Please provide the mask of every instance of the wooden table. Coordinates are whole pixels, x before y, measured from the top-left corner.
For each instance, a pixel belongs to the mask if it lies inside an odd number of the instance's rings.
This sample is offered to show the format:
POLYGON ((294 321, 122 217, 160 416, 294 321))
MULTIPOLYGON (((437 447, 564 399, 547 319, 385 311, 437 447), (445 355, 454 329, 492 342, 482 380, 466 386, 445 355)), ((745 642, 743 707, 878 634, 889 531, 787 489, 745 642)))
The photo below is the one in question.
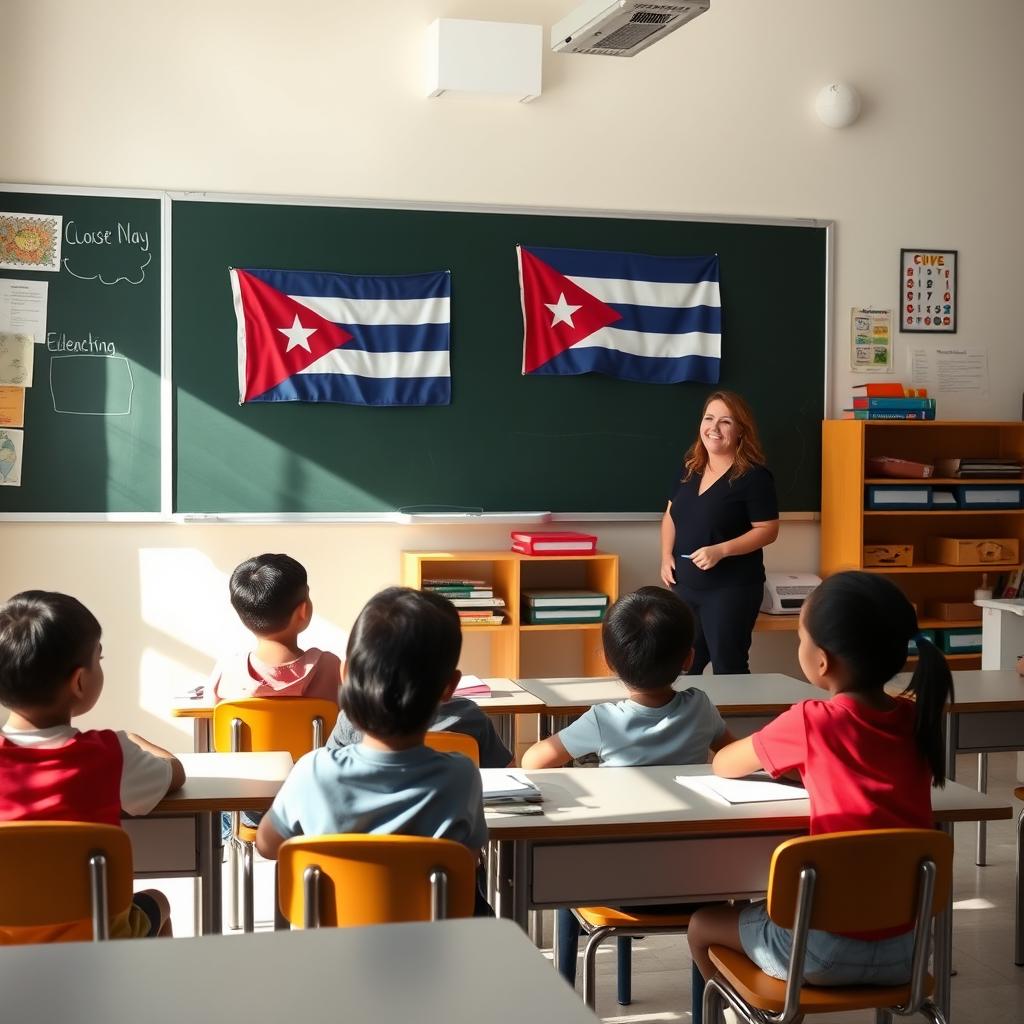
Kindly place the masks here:
MULTIPOLYGON (((482 680, 491 688, 491 696, 469 696, 487 715, 493 718, 496 729, 505 745, 514 752, 515 736, 514 720, 516 715, 544 713, 543 703, 514 681, 504 678, 487 678, 482 680)), ((170 713, 173 718, 191 719, 193 723, 193 748, 195 752, 209 752, 212 748, 211 725, 214 705, 204 701, 178 700, 171 704, 170 713)), ((333 729, 335 723, 330 723, 329 730, 333 729)))
POLYGON ((556 1021, 560 1024, 594 1024, 595 1018, 516 927, 505 921, 472 919, 375 927, 263 933, 235 939, 225 937, 63 944, 4 949, 0 962, 0 985, 5 1019, 20 1024, 49 1024, 58 1020, 128 1024, 142 1017, 150 1024, 172 1024, 209 1018, 197 1007, 213 998, 244 998, 246 1024, 277 1024, 281 1021, 320 1017, 339 1006, 348 1020, 434 1024, 515 1024, 556 1021))
MULTIPOLYGON (((518 817, 491 810, 487 814, 491 840, 497 842, 499 912, 525 926, 529 910, 593 904, 643 904, 704 901, 756 897, 765 893, 771 853, 782 840, 807 832, 808 802, 788 801, 731 806, 675 782, 675 777, 710 774, 709 765, 598 769, 563 768, 525 773, 544 793, 543 815, 518 817)), ((932 795, 936 822, 951 834, 953 822, 1010 818, 1011 805, 952 782, 932 795)), ((935 974, 938 979, 937 1000, 949 1019, 949 971, 952 937, 952 904, 936 922, 935 974)))
POLYGON ((220 934, 222 930, 221 875, 221 811, 244 810, 267 811, 292 766, 291 754, 283 752, 264 753, 198 753, 178 755, 185 768, 187 780, 182 789, 166 797, 148 816, 124 819, 124 825, 132 839, 134 872, 139 877, 176 877, 191 876, 200 878, 200 927, 203 934, 220 934))

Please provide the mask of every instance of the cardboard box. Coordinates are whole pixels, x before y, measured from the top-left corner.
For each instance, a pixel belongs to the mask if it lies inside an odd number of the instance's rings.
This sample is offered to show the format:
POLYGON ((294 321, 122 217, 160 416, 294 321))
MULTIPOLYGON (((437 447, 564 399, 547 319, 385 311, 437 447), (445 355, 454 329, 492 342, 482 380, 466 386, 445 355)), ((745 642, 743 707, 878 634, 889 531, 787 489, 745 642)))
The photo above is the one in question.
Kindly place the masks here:
POLYGON ((913 565, 913 544, 868 544, 864 546, 863 559, 863 566, 870 567, 904 566, 909 567, 913 565))
POLYGON ((931 563, 950 565, 1016 565, 1019 561, 1019 543, 1017 538, 970 538, 933 537, 928 539, 927 546, 928 558, 931 563))
POLYGON ((975 621, 981 621, 982 615, 982 609, 974 605, 973 601, 941 600, 930 600, 925 604, 927 617, 948 621, 958 620, 975 621))

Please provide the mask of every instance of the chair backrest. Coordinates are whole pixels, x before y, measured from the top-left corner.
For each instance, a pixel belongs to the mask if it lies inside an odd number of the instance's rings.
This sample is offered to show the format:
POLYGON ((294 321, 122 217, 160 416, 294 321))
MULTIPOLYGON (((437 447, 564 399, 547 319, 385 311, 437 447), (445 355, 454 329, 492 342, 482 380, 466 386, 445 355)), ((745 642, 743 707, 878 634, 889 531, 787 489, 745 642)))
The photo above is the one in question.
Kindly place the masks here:
POLYGON ((428 731, 424 741, 426 746, 443 753, 458 753, 468 757, 478 768, 480 763, 479 744, 475 738, 466 734, 450 731, 428 731))
POLYGON ((467 847, 452 840, 390 835, 337 835, 293 838, 282 844, 278 853, 279 908, 290 922, 306 927, 325 926, 355 926, 381 923, 419 921, 473 916, 475 898, 476 858, 467 847))
POLYGON ((0 930, 7 929, 6 942, 83 940, 91 933, 96 940, 108 938, 110 918, 127 910, 131 904, 133 875, 131 842, 125 830, 111 825, 70 822, 0 822, 0 930), (18 929, 28 930, 19 936, 18 929))
POLYGON ((252 698, 222 702, 213 709, 213 745, 215 751, 288 751, 294 760, 325 742, 337 719, 338 707, 332 701, 303 697, 276 697, 272 698, 252 698))
POLYGON ((951 882, 953 846, 951 837, 936 830, 892 829, 837 833, 796 838, 782 843, 775 851, 771 864, 767 907, 770 918, 782 927, 794 928, 801 871, 809 865, 815 869, 814 897, 809 927, 834 932, 873 932, 912 924, 916 916, 921 864, 929 860, 936 866, 935 882, 930 914, 938 913, 948 902, 951 882))

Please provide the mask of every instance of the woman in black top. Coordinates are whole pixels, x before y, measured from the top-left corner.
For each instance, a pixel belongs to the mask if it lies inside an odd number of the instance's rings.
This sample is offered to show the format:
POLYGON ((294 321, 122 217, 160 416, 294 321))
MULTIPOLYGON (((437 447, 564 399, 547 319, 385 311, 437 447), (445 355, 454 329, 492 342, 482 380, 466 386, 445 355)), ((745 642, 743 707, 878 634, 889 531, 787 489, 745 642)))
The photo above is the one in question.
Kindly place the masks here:
POLYGON ((747 673, 751 634, 763 596, 764 574, 762 548, 776 540, 778 533, 778 511, 774 480, 766 466, 751 411, 743 399, 731 392, 717 391, 705 403, 697 439, 685 455, 683 471, 677 479, 662 522, 661 580, 685 600, 696 618, 695 657, 689 674, 702 674, 709 661, 716 674, 747 673))

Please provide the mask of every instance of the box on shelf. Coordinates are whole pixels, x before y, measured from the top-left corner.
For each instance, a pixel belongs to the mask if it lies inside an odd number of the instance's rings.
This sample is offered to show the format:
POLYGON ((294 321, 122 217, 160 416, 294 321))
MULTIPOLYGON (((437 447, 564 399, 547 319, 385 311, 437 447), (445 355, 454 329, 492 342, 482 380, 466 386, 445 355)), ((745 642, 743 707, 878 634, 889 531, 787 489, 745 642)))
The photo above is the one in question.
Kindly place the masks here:
POLYGON ((960 485, 955 490, 959 506, 964 509, 978 509, 1019 508, 1024 506, 1024 486, 994 485, 990 486, 974 485, 960 485))
POLYGON ((596 553, 597 536, 575 532, 535 531, 511 531, 512 551, 530 555, 582 555, 596 553))
POLYGON ((943 629, 939 631, 938 646, 945 654, 972 653, 980 653, 982 648, 982 633, 980 627, 973 627, 943 629))
POLYGON ((957 538, 939 536, 927 538, 928 561, 938 564, 949 565, 1016 565, 1019 561, 1019 542, 1017 538, 957 538))
POLYGON ((973 601, 943 600, 928 600, 925 605, 927 617, 946 621, 955 620, 975 620, 980 622, 982 617, 982 609, 974 604, 973 601))
POLYGON ((863 566, 868 567, 911 567, 913 563, 913 544, 869 544, 864 546, 863 559, 863 566))
POLYGON ((932 477, 934 472, 934 465, 888 456, 874 456, 866 458, 865 467, 866 476, 883 477, 890 477, 904 479, 919 479, 932 477))
POLYGON ((866 489, 866 507, 870 510, 914 510, 931 508, 931 487, 927 485, 905 486, 883 485, 869 485, 866 489))

